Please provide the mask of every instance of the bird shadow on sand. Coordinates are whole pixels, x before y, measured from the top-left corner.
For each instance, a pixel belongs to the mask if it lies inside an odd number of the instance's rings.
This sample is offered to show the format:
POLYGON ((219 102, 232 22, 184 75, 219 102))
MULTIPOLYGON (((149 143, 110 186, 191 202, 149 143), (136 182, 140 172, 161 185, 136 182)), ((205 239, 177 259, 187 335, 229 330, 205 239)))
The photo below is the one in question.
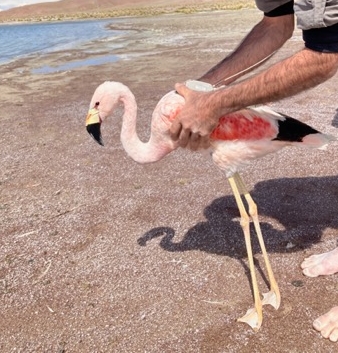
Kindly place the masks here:
MULTIPOLYGON (((250 193, 258 206, 261 227, 266 247, 268 253, 288 253, 302 250, 310 247, 314 244, 320 242, 324 230, 329 227, 334 229, 338 229, 338 176, 324 177, 284 178, 269 180, 257 183, 250 193), (287 247, 290 243, 293 247, 287 247)), ((240 262, 249 278, 249 269, 245 260, 247 256, 243 233, 239 221, 239 213, 234 197, 230 195, 216 199, 203 211, 207 221, 198 223, 188 230, 183 236, 182 240, 175 242, 175 230, 169 227, 159 227, 151 229, 138 239, 138 244, 145 247, 151 239, 160 238, 159 246, 168 252, 180 252, 196 250, 234 258, 240 262)), ((262 253, 252 225, 251 229, 253 254, 262 253)), ((268 282, 260 263, 255 259, 255 266, 264 281, 268 282)))
MULTIPOLYGON (((320 241, 323 231, 327 228, 338 228, 338 175, 328 177, 282 178, 258 182, 250 193, 258 206, 261 227, 267 250, 270 253, 276 252, 283 253, 302 250, 320 241), (292 244, 293 248, 287 247, 288 242, 292 244)), ((175 242, 175 230, 169 227, 159 227, 151 229, 138 239, 138 245, 144 246, 153 239, 161 238, 159 244, 164 250, 172 252, 180 252, 196 250, 240 259, 247 256, 243 234, 239 221, 239 214, 234 197, 230 195, 216 199, 204 209, 204 214, 207 220, 199 223, 188 230, 180 241, 175 242)), ((251 228, 253 253, 261 253, 253 226, 251 228)))

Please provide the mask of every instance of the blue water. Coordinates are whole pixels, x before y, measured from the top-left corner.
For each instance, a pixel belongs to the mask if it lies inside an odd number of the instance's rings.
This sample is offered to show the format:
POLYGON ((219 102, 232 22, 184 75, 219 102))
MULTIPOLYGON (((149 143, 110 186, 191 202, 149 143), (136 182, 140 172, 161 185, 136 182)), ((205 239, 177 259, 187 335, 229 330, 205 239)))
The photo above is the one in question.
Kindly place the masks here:
POLYGON ((120 59, 115 55, 105 55, 100 57, 90 58, 69 62, 65 64, 56 66, 41 66, 40 68, 32 69, 32 73, 35 74, 46 74, 70 70, 83 67, 84 66, 95 66, 114 62, 120 59))
MULTIPOLYGON (((115 21, 112 19, 108 20, 95 20, 66 22, 46 23, 22 24, 0 25, 0 66, 19 58, 61 50, 73 49, 92 41, 97 40, 108 40, 121 32, 114 31, 107 28, 107 25, 115 21)), ((94 61, 88 64, 96 65, 101 63, 99 59, 97 63, 94 61)), ((72 68, 83 65, 79 62, 74 64, 72 68)), ((52 68, 46 68, 47 72, 52 72, 52 68)), ((114 58, 109 57, 111 62, 114 58)))

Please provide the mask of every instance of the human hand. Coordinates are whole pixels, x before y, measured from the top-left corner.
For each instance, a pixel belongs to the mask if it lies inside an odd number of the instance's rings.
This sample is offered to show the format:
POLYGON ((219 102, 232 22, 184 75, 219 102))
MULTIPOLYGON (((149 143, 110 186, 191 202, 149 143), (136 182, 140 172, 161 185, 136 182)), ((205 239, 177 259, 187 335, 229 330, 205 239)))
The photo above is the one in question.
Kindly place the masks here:
POLYGON ((178 139, 180 147, 187 147, 192 150, 196 150, 200 148, 208 148, 210 145, 209 136, 212 131, 217 125, 219 119, 218 110, 216 106, 213 102, 212 96, 213 92, 201 92, 189 89, 185 84, 176 84, 175 86, 176 92, 185 98, 185 104, 182 109, 177 115, 171 126, 170 131, 171 138, 176 142, 178 139))

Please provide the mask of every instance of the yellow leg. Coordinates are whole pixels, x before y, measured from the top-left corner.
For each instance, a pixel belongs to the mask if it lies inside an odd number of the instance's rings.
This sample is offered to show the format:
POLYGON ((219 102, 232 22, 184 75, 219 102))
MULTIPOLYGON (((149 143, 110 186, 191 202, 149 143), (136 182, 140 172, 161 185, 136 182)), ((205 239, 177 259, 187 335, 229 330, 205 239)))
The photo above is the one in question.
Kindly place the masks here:
POLYGON ((251 278, 252 282, 253 292, 254 296, 255 308, 249 309, 243 317, 238 319, 238 321, 244 322, 249 324, 255 331, 259 330, 262 323, 262 303, 259 292, 258 287, 255 271, 252 250, 250 236, 250 220, 249 216, 246 211, 237 185, 235 176, 228 179, 234 195, 240 213, 241 219, 240 223, 244 234, 248 257, 251 278))
POLYGON ((234 176, 234 179, 239 189, 241 194, 243 194, 248 204, 249 208, 249 213, 253 221, 256 232, 261 249, 267 271, 270 284, 270 291, 263 294, 263 305, 269 304, 273 306, 276 310, 279 308, 281 300, 280 292, 272 270, 266 249, 261 230, 258 218, 257 206, 252 198, 245 185, 240 175, 236 173, 234 176))

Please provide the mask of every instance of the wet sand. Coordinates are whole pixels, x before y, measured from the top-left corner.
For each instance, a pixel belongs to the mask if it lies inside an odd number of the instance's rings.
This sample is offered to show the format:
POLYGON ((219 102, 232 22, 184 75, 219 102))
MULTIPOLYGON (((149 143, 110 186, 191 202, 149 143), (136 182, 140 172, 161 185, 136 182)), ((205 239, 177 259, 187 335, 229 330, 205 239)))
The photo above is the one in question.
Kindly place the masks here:
MULTIPOLYGON (((274 271, 281 290, 282 304, 279 311, 264 307, 264 320, 260 332, 254 333, 247 325, 235 321, 251 306, 252 302, 245 247, 235 202, 224 176, 201 154, 179 149, 156 164, 138 165, 127 156, 119 141, 121 108, 104 127, 102 135, 107 145, 103 148, 95 144, 85 131, 84 122, 90 99, 96 87, 105 80, 119 81, 129 86, 135 95, 139 106, 138 133, 143 140, 148 139, 151 113, 159 99, 178 82, 199 76, 229 53, 261 15, 256 9, 188 15, 169 15, 151 18, 122 18, 112 27, 129 32, 116 39, 115 50, 99 42, 84 48, 23 59, 0 67, 1 124, 0 285, 2 313, 0 335, 0 351, 5 352, 150 352, 187 353, 336 352, 338 346, 325 340, 311 328, 312 320, 338 303, 338 276, 313 279, 303 277, 299 266, 303 258, 313 253, 331 250, 336 244, 338 221, 338 180, 335 163, 337 143, 332 143, 326 151, 287 149, 258 161, 247 168, 243 175, 259 208, 263 232, 274 271), (103 58, 112 55, 118 59, 109 63, 46 74, 31 73, 43 67, 56 67, 78 61, 103 58)), ((295 97, 270 104, 273 108, 306 122, 324 132, 337 136, 337 76, 325 84, 295 97)), ((302 46, 301 33, 296 31, 294 37, 266 65, 289 55, 302 46)), ((255 239, 254 248, 260 288, 267 290, 263 259, 255 239)))

